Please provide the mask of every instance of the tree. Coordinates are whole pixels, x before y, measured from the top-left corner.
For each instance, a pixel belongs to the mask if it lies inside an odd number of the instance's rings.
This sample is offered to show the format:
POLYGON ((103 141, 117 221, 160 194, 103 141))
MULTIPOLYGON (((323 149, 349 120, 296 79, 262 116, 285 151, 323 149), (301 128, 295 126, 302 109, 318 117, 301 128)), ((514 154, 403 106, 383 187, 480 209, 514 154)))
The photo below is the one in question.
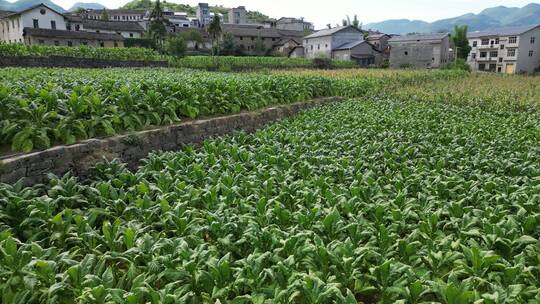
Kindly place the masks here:
POLYGON ((237 52, 237 48, 234 35, 231 33, 227 32, 223 35, 222 54, 224 55, 231 56, 236 55, 237 52))
POLYGON ((266 52, 266 46, 265 48, 264 42, 261 36, 260 35, 256 38, 254 46, 254 51, 256 55, 264 55, 266 52))
POLYGON ((150 37, 154 42, 154 44, 158 50, 163 50, 163 43, 167 34, 167 29, 166 27, 168 23, 167 19, 164 18, 163 11, 161 7, 160 0, 157 0, 153 10, 150 15, 150 20, 149 33, 150 37))
POLYGON ((222 33, 221 22, 219 15, 215 14, 214 17, 209 26, 208 31, 212 40, 212 55, 219 55, 219 40, 222 33))
POLYGON ((362 25, 359 20, 356 14, 355 14, 353 19, 352 22, 350 18, 347 14, 346 19, 345 19, 342 20, 342 25, 345 26, 352 26, 360 30, 362 29, 362 25))
POLYGON ((194 49, 197 50, 199 49, 199 44, 203 43, 203 37, 200 32, 199 32, 196 30, 188 30, 190 31, 183 32, 182 31, 181 36, 186 42, 193 42, 194 44, 194 49))
POLYGON ((101 20, 105 21, 109 21, 110 17, 109 19, 109 16, 108 12, 106 8, 103 8, 102 14, 101 16, 101 20))
POLYGON ((456 25, 454 29, 454 33, 452 37, 452 38, 454 45, 455 50, 457 54, 457 58, 465 59, 466 60, 472 48, 469 44, 467 37, 468 26, 467 25, 459 26, 456 25))
POLYGON ((172 37, 167 40, 166 43, 165 47, 167 54, 174 56, 180 57, 184 56, 187 48, 187 46, 186 42, 182 37, 176 36, 177 37, 172 37))

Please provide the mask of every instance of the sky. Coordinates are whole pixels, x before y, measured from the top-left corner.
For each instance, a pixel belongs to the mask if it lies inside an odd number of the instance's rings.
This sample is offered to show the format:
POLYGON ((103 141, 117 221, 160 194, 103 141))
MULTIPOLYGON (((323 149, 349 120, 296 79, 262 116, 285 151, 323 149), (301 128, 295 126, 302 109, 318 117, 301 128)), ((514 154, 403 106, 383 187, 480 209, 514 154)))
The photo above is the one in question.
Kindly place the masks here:
MULTIPOLYGON (((530 3, 540 3, 538 0, 407 0, 335 0, 331 1, 297 0, 167 0, 173 2, 195 5, 199 2, 207 2, 211 5, 222 5, 226 7, 246 6, 247 10, 257 10, 271 17, 303 17, 308 21, 313 22, 317 29, 323 28, 328 24, 334 25, 338 23, 348 15, 352 17, 356 14, 363 24, 391 19, 417 19, 430 22, 445 18, 453 17, 469 13, 478 13, 487 7, 502 6, 522 7, 530 3)), ((70 8, 75 2, 98 2, 110 8, 117 8, 131 0, 52 0, 65 8, 70 8)))

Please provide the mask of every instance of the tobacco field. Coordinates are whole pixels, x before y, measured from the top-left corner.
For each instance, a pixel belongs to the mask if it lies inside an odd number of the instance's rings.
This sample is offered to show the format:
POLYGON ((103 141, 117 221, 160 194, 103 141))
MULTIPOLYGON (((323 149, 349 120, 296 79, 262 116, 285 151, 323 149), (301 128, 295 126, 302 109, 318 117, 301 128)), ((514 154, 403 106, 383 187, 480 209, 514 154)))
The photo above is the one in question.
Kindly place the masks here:
POLYGON ((412 101, 419 93, 404 100, 393 96, 363 98, 322 106, 249 135, 242 133, 207 141, 200 147, 187 147, 177 152, 152 153, 137 172, 130 172, 116 161, 99 164, 92 179, 84 182, 70 176, 52 177, 49 184, 26 188, 19 184, 0 186, 0 283, 2 303, 450 303, 539 303, 540 292, 540 114, 534 110, 519 111, 440 102, 412 101))

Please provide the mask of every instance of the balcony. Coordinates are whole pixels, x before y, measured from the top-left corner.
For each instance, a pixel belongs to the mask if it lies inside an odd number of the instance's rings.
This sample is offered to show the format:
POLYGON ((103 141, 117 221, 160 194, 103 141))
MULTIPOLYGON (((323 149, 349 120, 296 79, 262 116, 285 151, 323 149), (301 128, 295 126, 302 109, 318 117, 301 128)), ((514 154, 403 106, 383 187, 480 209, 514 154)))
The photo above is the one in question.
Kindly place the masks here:
POLYGON ((498 49, 499 45, 500 44, 492 44, 494 45, 489 44, 487 45, 478 45, 478 49, 498 49))
POLYGON ((479 62, 483 62, 498 61, 498 57, 478 57, 475 59, 479 62))

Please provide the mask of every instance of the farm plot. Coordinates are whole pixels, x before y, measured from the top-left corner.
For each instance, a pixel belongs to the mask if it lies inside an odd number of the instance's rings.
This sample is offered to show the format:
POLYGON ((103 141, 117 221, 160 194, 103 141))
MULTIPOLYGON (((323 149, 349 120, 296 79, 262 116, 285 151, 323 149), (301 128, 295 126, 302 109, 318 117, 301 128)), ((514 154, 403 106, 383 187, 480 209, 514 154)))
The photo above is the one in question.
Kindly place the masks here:
POLYGON ((438 103, 432 104, 373 98, 321 107, 249 135, 241 134, 205 142, 202 148, 152 154, 135 174, 114 162, 99 166, 92 181, 82 183, 71 177, 54 178, 49 185, 26 188, 14 184, 0 187, 0 284, 3 303, 218 303, 418 303, 422 302, 459 303, 538 303, 540 299, 540 114, 492 110, 438 103))

